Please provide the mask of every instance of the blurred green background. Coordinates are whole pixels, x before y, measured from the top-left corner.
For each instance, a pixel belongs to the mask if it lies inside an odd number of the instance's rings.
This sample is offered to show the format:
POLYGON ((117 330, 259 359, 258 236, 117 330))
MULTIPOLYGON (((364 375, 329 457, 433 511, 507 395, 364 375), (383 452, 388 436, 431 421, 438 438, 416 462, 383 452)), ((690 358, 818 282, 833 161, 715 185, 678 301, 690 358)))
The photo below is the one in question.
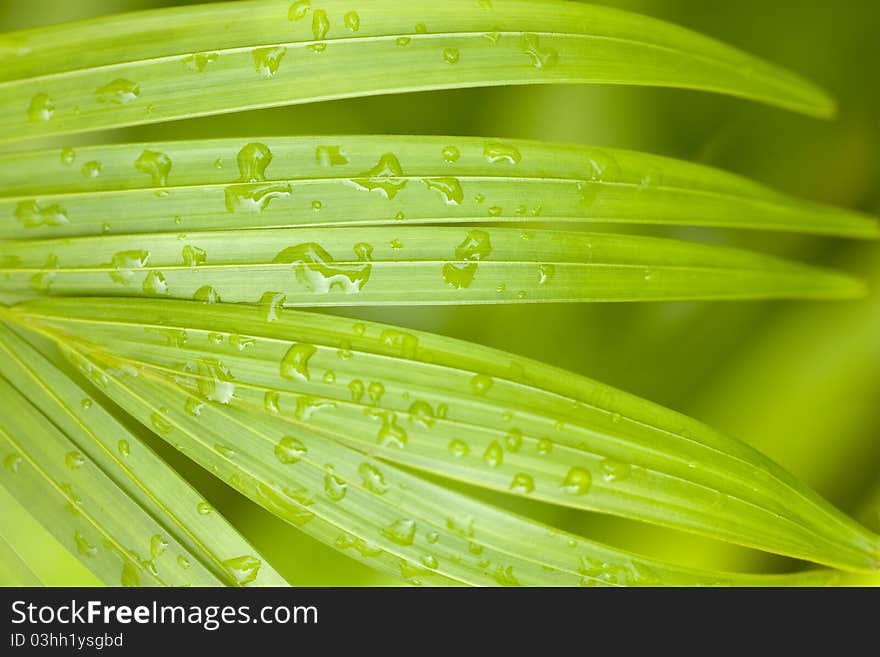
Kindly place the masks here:
MULTIPOLYGON (((639 232, 748 247, 860 273, 872 282, 872 296, 857 302, 825 303, 797 302, 530 306, 344 310, 338 312, 437 332, 512 351, 581 373, 681 411, 754 445, 876 531, 880 531, 880 246, 831 239, 704 229, 634 227, 639 232)), ((839 120, 824 123, 737 100, 692 92, 645 88, 566 86, 464 90, 361 99, 252 112, 101 133, 66 140, 70 144, 141 140, 236 136, 353 133, 446 134, 528 138, 630 148, 701 162, 739 173, 803 197, 880 214, 880 47, 880 5, 874 0, 609 0, 597 3, 637 11, 695 29, 801 73, 826 87, 840 102, 839 120)), ((163 445, 154 445, 296 585, 397 585, 400 581, 378 574, 287 526, 163 445)), ((803 568, 803 564, 634 522, 495 498, 498 503, 601 541, 679 563, 720 569, 781 572, 803 568)), ((123 11, 188 3, 147 0, 0 0, 0 32, 123 11)), ((45 556, 37 574, 51 584, 87 584, 95 581, 10 499, 0 497, 18 551, 45 556)), ((846 583, 880 585, 880 576, 845 578, 846 583)))

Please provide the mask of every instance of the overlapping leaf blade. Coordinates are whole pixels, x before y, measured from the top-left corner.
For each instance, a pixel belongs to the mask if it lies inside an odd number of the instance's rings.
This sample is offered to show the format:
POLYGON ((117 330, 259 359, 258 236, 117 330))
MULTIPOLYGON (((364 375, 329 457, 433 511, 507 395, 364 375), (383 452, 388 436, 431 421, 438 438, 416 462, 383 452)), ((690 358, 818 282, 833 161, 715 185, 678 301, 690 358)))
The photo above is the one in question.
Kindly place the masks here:
MULTIPOLYGON (((878 566, 880 539, 838 511, 761 454, 690 419, 589 380, 515 356, 427 334, 325 316, 286 311, 280 317, 271 309, 162 301, 40 300, 17 308, 16 317, 122 371, 142 374, 125 380, 129 388, 146 385, 145 381, 186 390, 209 412, 242 417, 238 424, 273 422, 275 445, 286 432, 298 442, 294 451, 311 450, 312 440, 331 440, 354 451, 494 489, 570 506, 619 514, 843 568, 868 570, 878 566)), ((186 417, 182 398, 172 407, 170 391, 159 421, 170 415, 198 425, 202 418, 186 417)), ((159 394, 142 389, 139 398, 147 401, 159 394)), ((250 448, 240 458, 253 458, 250 448)))
POLYGON ((426 223, 525 223, 594 222, 703 225, 819 233, 855 237, 878 237, 877 220, 855 212, 831 208, 791 198, 728 173, 672 159, 628 151, 509 140, 454 137, 322 136, 312 137, 190 141, 115 145, 17 153, 0 156, 0 216, 9 218, 0 225, 0 239, 204 231, 291 226, 406 225, 426 223), (82 170, 100 172, 96 177, 84 176, 82 170))
POLYGON ((134 434, 124 428, 90 394, 8 328, 0 324, 0 364, 4 389, 4 416, 0 423, 4 441, 4 485, 73 553, 108 584, 233 584, 278 585, 286 583, 218 513, 134 434))
POLYGON ((822 91, 798 77, 688 30, 631 13, 576 3, 515 0, 450 0, 446 2, 379 0, 358 4, 340 0, 219 4, 140 13, 7 34, 0 43, 0 142, 253 108, 385 93, 473 86, 555 83, 602 83, 660 85, 707 90, 751 98, 816 116, 831 116, 835 105, 822 91))
POLYGON ((646 237, 487 227, 363 227, 266 229, 230 232, 88 237, 59 240, 17 240, 0 243, 0 295, 119 296, 166 296, 196 300, 301 305, 432 304, 771 298, 785 297, 846 298, 864 294, 864 284, 843 274, 795 264, 746 251, 646 237))
MULTIPOLYGON (((228 382, 195 383, 157 367, 146 366, 73 337, 53 335, 84 371, 99 373, 102 390, 135 417, 186 454, 262 506, 311 535, 376 568, 399 575, 413 584, 469 585, 806 585, 828 583, 834 578, 827 572, 812 572, 786 576, 757 576, 703 571, 673 566, 603 546, 502 511, 403 471, 340 442, 337 435, 318 426, 292 428, 280 412, 251 407, 249 403, 215 403, 234 391, 228 382)), ((297 414, 317 412, 323 405, 317 401, 297 414)), ((40 333, 47 330, 43 321, 28 324, 40 333)), ((177 329, 162 327, 171 340, 177 329)))

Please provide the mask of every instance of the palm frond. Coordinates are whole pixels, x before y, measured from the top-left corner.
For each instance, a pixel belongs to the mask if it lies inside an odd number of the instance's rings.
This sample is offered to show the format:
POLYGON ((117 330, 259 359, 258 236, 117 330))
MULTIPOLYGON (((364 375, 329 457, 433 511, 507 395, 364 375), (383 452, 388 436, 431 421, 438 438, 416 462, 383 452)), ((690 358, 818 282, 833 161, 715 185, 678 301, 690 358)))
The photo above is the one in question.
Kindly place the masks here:
POLYGON ((0 45, 0 142, 263 107, 386 93, 508 84, 589 83, 635 84, 700 89, 749 98, 825 118, 834 113, 834 104, 823 91, 796 76, 693 32, 632 13, 568 2, 450 0, 446 2, 375 0, 353 11, 350 2, 339 0, 284 2, 276 0, 152 11, 7 34, 0 45))
MULTIPOLYGON (((198 438, 201 459, 230 468, 271 464, 278 476, 299 476, 301 460, 331 480, 343 455, 378 458, 483 487, 576 508, 598 510, 670 526, 843 568, 870 569, 878 567, 880 539, 855 523, 761 454, 688 418, 584 378, 505 353, 428 334, 288 310, 268 321, 263 308, 149 300, 74 299, 38 301, 14 308, 13 317, 62 344, 95 367, 117 372, 106 392, 142 422, 149 416, 160 433, 185 425, 191 439, 198 438), (235 438, 250 426, 256 434, 251 441, 235 438), (212 431, 217 443, 204 442, 205 431, 212 431), (224 421, 237 428, 232 432, 221 430, 224 421)), ((362 470, 348 470, 341 479, 372 481, 362 470)), ((302 484, 307 498, 317 497, 314 481, 302 484)))

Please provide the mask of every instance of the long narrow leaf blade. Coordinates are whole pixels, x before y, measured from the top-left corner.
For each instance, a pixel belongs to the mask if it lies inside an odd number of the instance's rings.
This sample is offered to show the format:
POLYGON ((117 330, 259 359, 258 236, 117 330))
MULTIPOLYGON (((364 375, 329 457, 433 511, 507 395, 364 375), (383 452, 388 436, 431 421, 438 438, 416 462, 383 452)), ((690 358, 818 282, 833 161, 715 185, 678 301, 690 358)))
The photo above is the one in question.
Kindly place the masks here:
POLYGON ((375 568, 398 575, 412 584, 536 586, 729 585, 810 585, 828 583, 834 578, 825 571, 778 576, 757 576, 694 570, 670 565, 616 550, 511 514, 405 472, 344 445, 322 430, 297 430, 294 438, 285 419, 276 413, 216 401, 214 392, 204 396, 156 370, 131 363, 75 340, 60 342, 76 363, 88 363, 88 369, 102 373, 104 391, 141 422, 260 505, 310 535, 375 568))
POLYGON ((0 218, 0 238, 10 239, 263 228, 291 226, 402 225, 433 223, 527 223, 591 222, 700 225, 790 231, 868 238, 880 236, 875 218, 794 199, 734 175, 691 163, 630 151, 521 141, 457 137, 323 136, 313 137, 188 141, 98 146, 0 155, 0 218), (84 177, 83 169, 100 174, 84 177))
POLYGON ((180 299, 315 306, 324 305, 431 304, 724 299, 761 299, 785 297, 846 298, 864 294, 863 284, 842 274, 816 269, 745 251, 645 237, 488 227, 366 227, 265 229, 247 231, 88 237, 59 240, 20 240, 0 242, 0 294, 79 296, 168 296, 180 299))
MULTIPOLYGON (((86 391, 6 326, 0 325, 0 370, 6 380, 16 388, 16 394, 29 401, 28 412, 68 449, 64 454, 53 452, 67 467, 69 478, 76 478, 85 464, 97 470, 94 481, 112 480, 100 494, 92 494, 96 502, 108 509, 121 509, 118 517, 124 520, 129 513, 150 518, 161 530, 146 538, 151 546, 153 560, 168 550, 167 537, 172 537, 181 546, 175 560, 165 567, 177 570, 182 578, 195 568, 210 574, 213 579, 195 579, 193 583, 284 585, 284 581, 235 530, 141 440, 121 425, 86 391), (238 567, 245 561, 252 565, 246 569, 238 567)), ((101 544, 81 534, 71 537, 61 532, 61 538, 86 565, 102 575, 107 561, 113 562, 112 555, 101 549, 101 544)), ((51 440, 37 429, 21 439, 19 447, 29 453, 41 454, 39 443, 51 440)), ((57 510, 45 511, 43 506, 35 504, 31 510, 43 524, 56 530, 57 510)), ((18 478, 9 477, 10 490, 20 499, 30 501, 14 483, 18 478)), ((4 399, 4 414, 15 414, 15 409, 4 399)), ((52 484, 51 473, 47 468, 43 482, 45 486, 52 484)), ((69 492, 80 485, 61 483, 62 490, 69 492)), ((149 567, 158 570, 158 565, 150 560, 149 567)), ((42 460, 34 459, 33 464, 45 465, 42 460)))
MULTIPOLYGON (((264 309, 162 301, 88 299, 35 301, 12 311, 19 320, 80 347, 118 369, 155 377, 212 403, 207 408, 246 415, 250 421, 280 421, 276 441, 287 424, 289 434, 311 449, 312 436, 328 437, 357 451, 477 485, 566 506, 618 514, 842 568, 870 570, 880 567, 880 538, 855 523, 760 453, 685 417, 590 380, 516 356, 428 334, 326 316, 287 311, 268 322, 264 309)), ((182 402, 165 411, 184 417, 182 402)))
POLYGON ((445 2, 377 0, 354 7, 346 0, 231 3, 145 12, 6 34, 0 43, 0 142, 245 109, 393 92, 506 84, 587 83, 662 85, 727 93, 818 116, 831 116, 835 106, 825 93, 800 78, 708 38, 656 20, 612 9, 565 2, 449 0, 445 2))

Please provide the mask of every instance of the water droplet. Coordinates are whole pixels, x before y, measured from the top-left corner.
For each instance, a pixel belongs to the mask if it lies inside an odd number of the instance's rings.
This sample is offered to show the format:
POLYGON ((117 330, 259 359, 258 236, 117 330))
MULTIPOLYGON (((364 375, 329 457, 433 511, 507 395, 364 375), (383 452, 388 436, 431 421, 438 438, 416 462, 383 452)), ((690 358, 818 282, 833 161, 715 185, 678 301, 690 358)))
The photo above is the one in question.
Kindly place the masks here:
POLYGON ((474 375, 470 382, 470 385, 474 393, 481 396, 485 395, 493 385, 493 379, 489 376, 484 374, 474 375))
POLYGON ((337 502, 342 500, 346 496, 348 488, 348 484, 338 476, 332 473, 326 473, 324 479, 324 487, 325 495, 332 501, 337 502))
POLYGON ((529 475, 525 473, 516 473, 514 476, 509 487, 512 492, 520 494, 528 494, 533 492, 535 487, 533 478, 529 475))
POLYGON ((265 321, 270 322, 278 321, 281 317, 282 312, 286 301, 286 296, 282 292, 264 292, 257 304, 263 309, 265 321))
POLYGON ((447 262, 443 267, 442 272, 444 280, 450 285, 457 289, 468 288, 474 280, 479 262, 487 258, 491 253, 492 248, 489 234, 481 230, 473 230, 468 232, 463 242, 456 247, 455 252, 456 262, 447 262))
POLYGON ((317 163, 324 167, 339 166, 345 165, 350 162, 339 146, 333 146, 323 145, 316 148, 316 159, 317 163))
POLYGON ((277 183, 247 183, 240 185, 230 185, 225 189, 226 203, 226 211, 231 212, 245 211, 250 212, 264 212, 275 199, 287 198, 294 192, 288 183, 279 182, 277 183))
POLYGON ((459 62, 460 56, 460 51, 455 48, 445 48, 443 52, 443 56, 444 60, 447 64, 455 64, 459 62))
POLYGON ((323 208, 323 203, 319 200, 314 200, 311 205, 313 210, 314 211, 318 212, 319 211, 323 208))
POLYGON ((458 179, 451 177, 444 177, 442 178, 425 178, 424 182, 427 188, 439 192, 447 205, 460 205, 464 200, 464 192, 458 179))
POLYGON ((416 522, 410 519, 400 519, 381 529, 381 535, 390 540, 400 545, 405 546, 412 545, 415 537, 416 529, 416 522))
POLYGON ((402 178, 403 174, 402 167, 397 157, 392 153, 385 153, 381 157, 377 165, 359 177, 351 179, 351 183, 356 187, 365 191, 377 191, 391 201, 408 183, 408 180, 402 178))
POLYGON ((622 420, 622 416, 621 414, 617 412, 613 412, 611 415, 611 420, 613 424, 619 424, 622 420))
POLYGON ((589 471, 585 469, 576 467, 572 467, 568 472, 563 482, 563 490, 567 493, 574 495, 582 495, 587 493, 592 484, 592 477, 589 471))
POLYGON ((494 570, 493 577, 496 582, 502 586, 509 587, 516 587, 521 585, 513 573, 513 566, 508 566, 506 567, 500 566, 494 570))
POLYGON ((398 421, 397 414, 391 411, 378 411, 370 409, 368 411, 371 418, 380 419, 382 423, 377 435, 377 443, 385 447, 405 448, 408 438, 406 430, 399 426, 398 421))
POLYGON ((137 159, 134 164, 135 168, 141 172, 151 176, 152 182, 154 186, 163 187, 167 185, 167 181, 172 167, 172 161, 166 154, 148 150, 144 150, 137 159))
POLYGON ((289 465, 299 462, 307 453, 307 449, 301 441, 291 436, 284 436, 276 445, 274 451, 276 457, 281 463, 289 465))
POLYGON ((193 300, 209 304, 221 303, 220 296, 212 286, 207 285, 198 289, 193 296, 193 300))
POLYGON ((66 211, 58 205, 54 204, 45 207, 41 207, 36 200, 18 202, 15 212, 15 217, 27 228, 42 226, 60 226, 69 223, 69 219, 66 211))
POLYGON ((288 17, 289 21, 297 21, 302 19, 307 15, 311 5, 310 0, 299 0, 291 5, 288 11, 288 17))
POLYGON ((289 488, 279 491, 263 484, 257 484, 257 502, 271 512, 284 518, 296 526, 303 526, 314 518, 315 514, 307 508, 314 503, 314 499, 302 488, 294 490, 289 488))
POLYGON ((253 556, 247 555, 223 561, 223 564, 233 576, 239 586, 244 586, 253 582, 257 579, 259 571, 262 565, 261 561, 253 556))
POLYGON ((552 451, 553 442, 545 438, 538 441, 536 447, 538 453, 543 456, 548 454, 552 451))
POLYGON ((549 264, 543 264, 539 266, 539 285, 545 285, 549 283, 553 278, 556 270, 555 265, 547 263, 549 264))
POLYGON ((387 492, 388 488, 383 476, 379 469, 368 463, 363 463, 359 466, 358 471, 362 479, 364 487, 368 490, 377 494, 383 494, 387 492))
POLYGON ((135 250, 130 251, 124 251, 114 254, 109 264, 114 270, 107 272, 113 281, 126 285, 130 284, 135 274, 135 270, 141 269, 145 267, 150 257, 149 251, 135 250))
POLYGON ((267 79, 273 78, 279 70, 280 64, 287 52, 287 48, 282 46, 270 47, 254 49, 252 53, 256 72, 260 74, 262 78, 267 79))
POLYGON ((38 93, 32 99, 28 109, 28 119, 32 122, 48 121, 54 113, 55 109, 55 104, 47 94, 43 93, 38 93))
POLYGON ((410 420, 423 426, 429 428, 434 426, 436 420, 434 412, 429 403, 419 400, 412 403, 409 409, 410 420))
POLYGON ((369 280, 372 271, 371 256, 373 248, 370 244, 360 243, 355 245, 354 250, 359 264, 351 265, 335 265, 335 259, 318 243, 310 242, 287 248, 278 254, 272 262, 278 264, 293 264, 297 281, 304 285, 311 292, 317 294, 328 294, 335 288, 345 294, 358 294, 369 280))
POLYGON ((631 467, 629 464, 612 459, 606 459, 601 462, 601 467, 604 479, 609 482, 615 482, 627 479, 631 473, 631 467))
POLYGON ((374 404, 378 404, 383 396, 385 391, 384 386, 381 382, 371 382, 368 387, 368 393, 371 400, 374 404))
POLYGON ((190 561, 184 556, 180 554, 177 559, 178 566, 182 569, 187 570, 190 566, 190 561))
POLYGON ((243 336, 239 334, 231 334, 229 337, 229 344, 234 347, 239 351, 243 351, 249 347, 253 347, 256 343, 256 339, 251 337, 243 336))
POLYGON ((165 419, 161 413, 166 413, 167 409, 162 408, 159 412, 155 412, 151 414, 151 423, 154 429, 161 434, 165 434, 170 433, 173 429, 173 425, 169 423, 167 419, 165 419))
POLYGON ((183 62, 187 70, 203 73, 209 64, 217 60, 219 56, 218 53, 212 52, 197 52, 184 57, 183 62))
POLYGON ((81 400, 81 406, 83 410, 87 410, 91 409, 93 405, 93 401, 91 399, 85 398, 81 400))
POLYGON ((426 555, 422 557, 421 562, 426 568, 434 569, 438 568, 438 560, 432 555, 426 555))
POLYGON ((366 331, 366 325, 362 323, 357 323, 353 325, 353 333, 358 336, 363 336, 366 331))
POLYGON ((265 411, 276 415, 280 413, 280 393, 276 391, 266 391, 264 395, 264 409, 265 411))
POLYGON ((404 247, 403 243, 398 239, 396 238, 392 240, 389 243, 393 250, 400 250, 404 247))
POLYGON ((516 147, 498 142, 490 142, 485 145, 483 153, 486 160, 490 163, 500 163, 517 164, 521 162, 521 153, 516 147))
POLYGON ((152 561, 162 556, 167 549, 169 545, 168 541, 160 535, 156 534, 151 537, 150 552, 152 561))
POLYGON ((87 557, 94 557, 97 553, 97 547, 89 542, 87 538, 77 531, 74 535, 74 539, 77 551, 81 555, 87 557))
POLYGON ((357 32, 360 27, 360 18, 357 12, 351 11, 346 13, 344 17, 344 22, 346 26, 349 30, 353 32, 357 32))
POLYGON ((82 166, 81 171, 82 175, 87 178, 93 179, 98 177, 101 173, 102 169, 102 164, 98 161, 94 160, 87 162, 82 166))
POLYGON ((235 398, 235 386, 233 376, 226 366, 216 359, 212 358, 200 358, 185 365, 183 371, 188 374, 196 375, 196 384, 200 395, 205 399, 223 404, 228 404, 235 398))
POLYGON ((13 453, 6 456, 4 460, 4 468, 13 473, 17 473, 21 464, 23 460, 21 456, 17 453, 13 453))
POLYGON ((127 104, 132 102, 138 98, 140 94, 140 86, 135 82, 124 79, 117 79, 95 90, 94 95, 99 102, 113 104, 127 104))
POLYGON ((356 402, 360 402, 363 397, 365 392, 365 388, 363 382, 358 379, 354 379, 349 383, 348 388, 350 390, 352 397, 352 401, 356 402))
POLYGON ((280 365, 280 372, 282 377, 292 380, 307 381, 311 380, 308 368, 308 361, 317 351, 316 347, 309 344, 297 343, 290 347, 283 358, 280 365))
POLYGON ((552 48, 542 48, 540 44, 540 40, 538 36, 534 34, 523 34, 520 43, 522 51, 528 55, 532 61, 532 65, 537 69, 542 70, 550 68, 556 64, 558 60, 558 54, 556 50, 552 48))
POLYGON ((185 412, 190 415, 196 417, 200 416, 205 406, 205 402, 195 397, 189 396, 185 404, 185 412))
POLYGON ((70 166, 74 164, 76 157, 75 150, 71 147, 65 147, 61 149, 60 158, 62 163, 66 166, 70 166))
POLYGON ((81 467, 85 464, 85 460, 81 453, 75 451, 71 451, 66 454, 65 459, 65 463, 67 467, 73 470, 77 469, 81 467))
POLYGON ((398 47, 404 47, 408 46, 411 41, 411 37, 405 36, 401 36, 396 39, 396 43, 398 47))
POLYGON ((448 448, 453 457, 460 459, 469 455, 470 449, 464 441, 458 440, 452 440, 450 443, 448 448))
POLYGON ((326 11, 322 9, 318 9, 313 11, 312 31, 315 41, 321 41, 325 39, 330 29, 330 22, 326 11))
POLYGON ((130 445, 128 441, 123 439, 118 441, 117 448, 120 455, 124 458, 128 458, 130 455, 130 445))
POLYGON ((443 158, 446 163, 453 163, 459 160, 461 156, 459 149, 455 146, 451 145, 443 148, 442 153, 443 158))
POLYGON ((142 288, 147 295, 168 295, 167 282, 163 274, 158 271, 150 271, 145 279, 142 288))
POLYGON ((214 445, 214 450, 226 459, 231 460, 236 457, 236 452, 234 447, 222 443, 218 443, 214 445))
POLYGON ((483 459, 490 468, 495 468, 501 465, 503 460, 503 450, 501 446, 497 441, 493 441, 488 447, 483 455, 483 459))
POLYGON ((186 245, 182 250, 182 257, 184 265, 192 268, 205 264, 207 255, 203 249, 190 245, 186 245))
POLYGON ((206 502, 200 502, 197 506, 197 510, 200 515, 210 515, 213 510, 211 506, 206 502))

